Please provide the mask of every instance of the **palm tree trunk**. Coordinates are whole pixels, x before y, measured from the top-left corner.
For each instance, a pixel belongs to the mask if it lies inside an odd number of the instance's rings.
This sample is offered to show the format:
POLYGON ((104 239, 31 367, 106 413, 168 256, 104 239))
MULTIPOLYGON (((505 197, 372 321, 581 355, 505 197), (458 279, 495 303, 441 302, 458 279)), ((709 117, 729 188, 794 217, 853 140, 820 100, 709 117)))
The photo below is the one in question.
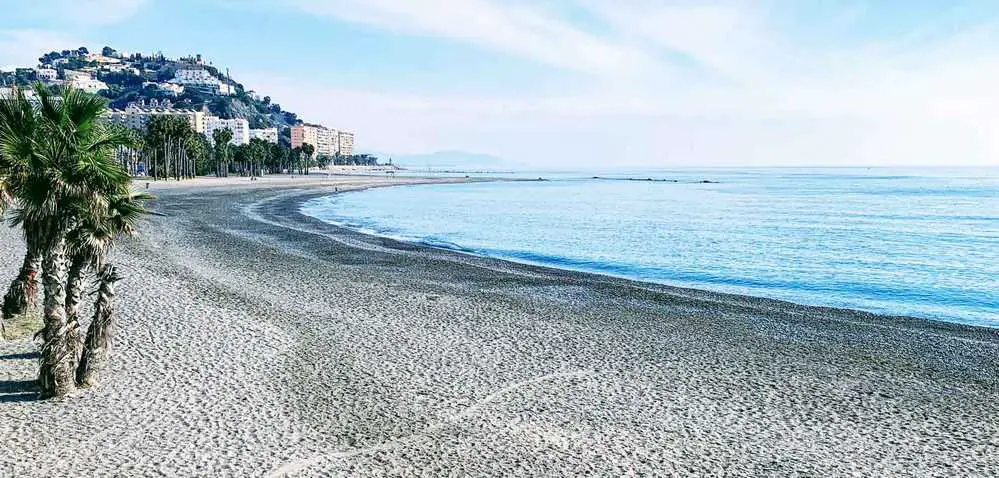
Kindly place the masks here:
POLYGON ((84 273, 87 263, 87 257, 82 254, 77 254, 72 257, 68 271, 66 286, 66 304, 65 306, 67 318, 71 319, 78 314, 81 302, 84 285, 84 273))
POLYGON ((84 286, 84 274, 87 264, 87 257, 82 254, 75 254, 71 260, 66 285, 66 298, 65 311, 67 319, 67 341, 72 369, 81 355, 82 343, 81 328, 79 314, 84 286))
POLYGON ((99 273, 99 285, 95 307, 94 317, 88 329, 80 362, 76 372, 77 383, 82 387, 91 387, 98 383, 99 373, 105 362, 111 345, 111 337, 114 325, 113 318, 115 309, 114 305, 115 285, 120 278, 113 266, 107 266, 99 273))
POLYGON ((72 367, 73 362, 67 340, 68 325, 65 311, 66 283, 65 237, 51 237, 51 242, 46 251, 43 262, 44 316, 43 344, 41 354, 38 380, 42 398, 65 396, 75 390, 74 371, 72 367))
POLYGON ((38 273, 41 269, 42 257, 37 248, 29 243, 22 266, 18 275, 12 282, 4 298, 2 310, 2 320, 6 321, 17 315, 22 314, 37 305, 38 282, 37 277, 38 273))

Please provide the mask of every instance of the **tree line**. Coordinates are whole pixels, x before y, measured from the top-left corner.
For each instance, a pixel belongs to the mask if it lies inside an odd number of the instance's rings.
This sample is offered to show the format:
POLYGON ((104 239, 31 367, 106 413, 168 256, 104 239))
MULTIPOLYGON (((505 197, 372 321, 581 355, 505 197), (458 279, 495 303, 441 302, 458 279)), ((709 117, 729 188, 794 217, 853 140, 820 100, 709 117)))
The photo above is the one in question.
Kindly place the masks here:
POLYGON ((377 157, 368 154, 340 155, 315 154, 314 146, 306 143, 300 147, 292 148, 286 144, 269 142, 255 137, 246 144, 231 145, 233 134, 229 129, 215 130, 211 139, 194 131, 188 117, 161 115, 150 118, 143 132, 134 134, 132 147, 123 147, 116 151, 117 158, 132 176, 144 175, 156 179, 184 179, 202 176, 228 177, 232 175, 252 177, 258 177, 264 174, 308 174, 312 168, 325 168, 332 165, 378 165, 377 157))
POLYGON ((135 147, 135 135, 104 120, 106 105, 104 98, 68 87, 59 98, 41 84, 34 85, 36 100, 29 100, 22 90, 0 99, 0 213, 9 224, 22 230, 26 253, 21 268, 4 297, 0 324, 35 309, 41 280, 43 329, 35 336, 41 339, 38 379, 41 398, 63 396, 96 383, 110 349, 115 310, 115 285, 121 278, 110 257, 117 238, 134 233, 150 196, 132 191, 129 173, 115 157, 114 152, 135 147), (80 308, 89 282, 94 290, 94 314, 85 330, 80 308))

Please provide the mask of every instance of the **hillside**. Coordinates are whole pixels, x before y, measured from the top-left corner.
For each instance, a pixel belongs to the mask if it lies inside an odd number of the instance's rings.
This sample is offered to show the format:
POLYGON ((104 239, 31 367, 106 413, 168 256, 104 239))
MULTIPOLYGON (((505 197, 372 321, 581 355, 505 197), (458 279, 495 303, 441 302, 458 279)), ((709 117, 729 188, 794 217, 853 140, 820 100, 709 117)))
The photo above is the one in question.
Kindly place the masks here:
POLYGON ((35 69, 24 68, 11 72, 0 72, 0 84, 26 86, 39 79, 57 87, 80 75, 95 80, 93 90, 108 99, 111 107, 119 109, 134 101, 168 100, 177 108, 196 109, 207 108, 212 114, 225 119, 245 118, 253 129, 276 127, 287 142, 287 127, 300 122, 296 114, 282 109, 281 105, 271 101, 271 97, 258 95, 227 75, 225 71, 204 62, 200 55, 171 59, 161 54, 150 55, 121 53, 110 47, 104 47, 100 53, 91 53, 84 47, 74 50, 48 53, 39 58, 39 67, 35 69), (205 72, 202 80, 210 78, 218 82, 218 87, 206 88, 202 85, 183 84, 178 82, 176 73, 181 70, 205 72))

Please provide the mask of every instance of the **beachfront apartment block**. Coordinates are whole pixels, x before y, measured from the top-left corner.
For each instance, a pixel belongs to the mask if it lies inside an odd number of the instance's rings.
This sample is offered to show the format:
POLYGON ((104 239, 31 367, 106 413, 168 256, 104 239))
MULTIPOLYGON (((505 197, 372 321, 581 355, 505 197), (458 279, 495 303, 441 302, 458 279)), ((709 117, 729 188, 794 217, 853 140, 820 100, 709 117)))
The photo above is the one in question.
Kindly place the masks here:
POLYGON ((317 145, 317 139, 318 127, 304 124, 298 124, 300 125, 295 125, 290 128, 291 146, 293 148, 299 148, 306 144, 310 144, 316 147, 317 145))
POLYGON ((168 101, 158 102, 154 100, 147 104, 145 102, 131 103, 122 110, 111 110, 110 117, 111 121, 131 129, 143 131, 152 117, 157 116, 181 116, 187 118, 193 131, 204 134, 206 130, 206 113, 202 111, 171 108, 168 101))
POLYGON ((335 140, 336 136, 336 132, 320 125, 308 124, 300 124, 291 127, 291 144, 292 148, 297 148, 307 144, 313 145, 316 155, 332 155, 336 154, 335 140))
POLYGON ((250 139, 259 139, 267 142, 274 143, 278 143, 278 133, 277 128, 266 128, 262 129, 250 129, 249 134, 250 139))
POLYGON ((352 156, 354 149, 354 134, 346 131, 338 131, 338 151, 341 156, 352 156))
POLYGON ((314 124, 300 124, 291 127, 291 144, 293 148, 301 147, 304 143, 311 144, 315 149, 315 154, 320 154, 332 156, 337 155, 349 155, 353 154, 354 135, 353 134, 314 124))
POLYGON ((316 137, 316 154, 320 154, 332 156, 338 153, 338 133, 336 130, 323 127, 320 127, 317 132, 316 137))
MULTIPOLYGON (((206 109, 198 110, 192 110, 173 108, 167 100, 158 101, 153 100, 148 103, 143 102, 131 103, 122 110, 110 110, 110 121, 138 131, 144 131, 151 118, 157 116, 181 116, 187 118, 193 131, 205 135, 209 142, 213 142, 213 135, 216 130, 229 129, 232 133, 231 145, 244 145, 249 143, 250 137, 249 122, 245 119, 224 119, 208 114, 206 109)), ((275 143, 277 133, 274 128, 275 143)))
POLYGON ((208 116, 205 120, 205 129, 204 133, 209 140, 213 141, 214 130, 229 129, 232 133, 232 138, 229 143, 233 145, 244 145, 249 143, 250 137, 250 130, 248 121, 245 119, 224 119, 213 116, 208 116))

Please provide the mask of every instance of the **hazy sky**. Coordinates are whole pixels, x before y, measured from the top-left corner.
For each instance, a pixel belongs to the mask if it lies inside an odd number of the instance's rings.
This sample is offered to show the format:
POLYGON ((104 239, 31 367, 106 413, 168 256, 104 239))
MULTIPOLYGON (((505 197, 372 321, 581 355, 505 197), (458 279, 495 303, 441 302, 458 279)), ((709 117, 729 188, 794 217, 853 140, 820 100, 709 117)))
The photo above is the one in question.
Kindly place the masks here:
POLYGON ((234 78, 310 121, 356 131, 359 149, 403 153, 456 149, 493 154, 521 162, 549 166, 609 164, 623 166, 776 165, 999 165, 999 1, 964 2, 936 0, 807 1, 479 0, 0 0, 0 66, 33 65, 41 52, 83 45, 147 53, 160 50, 170 57, 201 52, 217 66, 229 67, 234 78))

